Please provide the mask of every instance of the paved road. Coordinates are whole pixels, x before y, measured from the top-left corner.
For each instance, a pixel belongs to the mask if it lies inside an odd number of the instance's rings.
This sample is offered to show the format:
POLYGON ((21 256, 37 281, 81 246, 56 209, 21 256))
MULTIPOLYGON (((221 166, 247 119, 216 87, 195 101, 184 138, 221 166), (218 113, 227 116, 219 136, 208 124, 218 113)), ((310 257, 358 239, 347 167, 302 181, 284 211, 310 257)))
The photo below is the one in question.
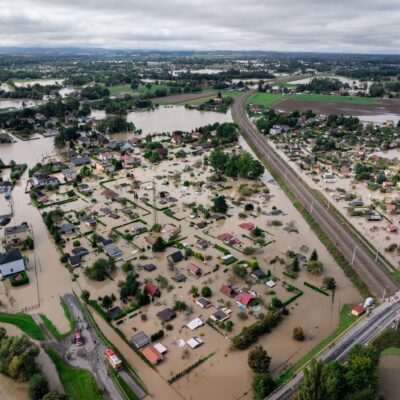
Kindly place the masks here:
POLYGON ((289 188, 303 206, 312 213, 313 217, 330 239, 336 246, 350 264, 353 262, 353 267, 369 288, 372 293, 380 299, 384 293, 388 296, 393 294, 399 289, 399 285, 395 281, 387 270, 375 261, 375 259, 360 240, 354 236, 350 229, 335 217, 326 207, 326 205, 321 203, 308 186, 304 183, 296 172, 290 168, 286 161, 281 158, 268 143, 266 139, 251 122, 246 114, 245 107, 246 101, 255 91, 246 93, 237 99, 232 109, 233 118, 240 127, 244 137, 249 143, 252 148, 267 160, 269 165, 286 183, 289 188))
MULTIPOLYGON (((66 353, 66 362, 74 366, 86 369, 92 372, 101 389, 105 389, 103 396, 108 399, 115 400, 124 400, 124 398, 120 393, 113 380, 109 374, 104 359, 105 347, 97 337, 95 332, 86 319, 80 304, 73 294, 67 294, 63 297, 77 322, 77 329, 80 329, 84 341, 84 345, 79 347, 71 343, 66 353)), ((147 396, 144 391, 123 368, 118 373, 125 382, 133 391, 140 400, 147 396)))
MULTIPOLYGON (((368 316, 362 319, 339 339, 335 342, 317 358, 325 363, 336 360, 344 362, 350 349, 357 344, 368 344, 384 330, 388 327, 398 318, 400 318, 400 291, 378 307, 368 316)), ((298 373, 289 381, 269 396, 266 398, 269 400, 284 400, 289 399, 297 390, 303 379, 303 371, 298 373)))

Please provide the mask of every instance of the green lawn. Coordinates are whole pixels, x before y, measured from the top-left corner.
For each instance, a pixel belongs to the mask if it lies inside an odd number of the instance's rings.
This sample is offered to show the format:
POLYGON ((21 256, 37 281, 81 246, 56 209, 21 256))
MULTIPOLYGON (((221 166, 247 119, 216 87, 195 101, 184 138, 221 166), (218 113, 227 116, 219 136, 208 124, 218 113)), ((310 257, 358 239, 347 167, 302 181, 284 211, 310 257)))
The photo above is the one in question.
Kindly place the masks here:
POLYGON ((395 271, 397 272, 392 272, 392 275, 395 280, 399 283, 400 283, 400 271, 395 271))
POLYGON ((277 382, 278 385, 281 385, 291 378, 298 369, 302 367, 307 363, 314 357, 322 350, 333 341, 356 321, 358 318, 350 314, 353 305, 347 304, 342 307, 339 318, 339 322, 338 326, 333 333, 315 347, 306 355, 295 363, 284 373, 280 376, 277 382))
POLYGON ((60 356, 52 349, 47 349, 46 351, 54 363, 58 372, 59 376, 67 395, 70 400, 102 400, 103 398, 100 393, 96 383, 92 375, 87 371, 82 369, 70 367, 66 365, 60 356))
POLYGON ((267 107, 272 105, 281 100, 284 96, 280 94, 266 93, 255 93, 254 95, 250 96, 251 97, 247 100, 247 104, 258 104, 263 105, 267 107))
POLYGON ((43 340, 44 338, 42 333, 39 327, 30 315, 21 313, 13 314, 9 314, 1 312, 0 315, 0 322, 12 324, 16 326, 28 335, 34 339, 39 340, 43 340))
POLYGON ((296 101, 305 101, 326 102, 345 103, 366 104, 377 105, 379 99, 375 98, 354 97, 350 96, 332 96, 328 95, 310 94, 298 94, 296 95, 286 96, 286 98, 296 101))
POLYGON ((121 85, 111 86, 107 88, 109 90, 110 94, 110 95, 114 95, 122 93, 132 93, 133 91, 129 83, 124 85, 121 85))
POLYGON ((386 349, 381 353, 381 356, 390 355, 400 355, 400 348, 395 347, 391 347, 386 349))

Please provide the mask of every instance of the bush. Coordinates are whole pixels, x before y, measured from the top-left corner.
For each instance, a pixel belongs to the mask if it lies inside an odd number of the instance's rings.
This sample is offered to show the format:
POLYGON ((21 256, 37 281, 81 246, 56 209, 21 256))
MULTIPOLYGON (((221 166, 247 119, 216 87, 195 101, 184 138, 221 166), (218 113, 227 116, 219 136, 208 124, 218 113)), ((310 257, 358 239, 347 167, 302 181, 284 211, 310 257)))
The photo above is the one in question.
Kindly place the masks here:
POLYGON ((74 240, 76 241, 73 241, 73 246, 75 247, 79 247, 81 244, 82 243, 78 240, 74 240))
POLYGON ((208 286, 204 286, 201 290, 201 294, 202 296, 207 298, 211 297, 212 293, 212 291, 210 287, 208 286))
POLYGON ((29 381, 27 391, 32 400, 41 400, 49 391, 49 384, 47 378, 42 374, 41 373, 37 373, 32 376, 29 381))
POLYGON ((169 331, 172 331, 173 330, 173 326, 171 324, 167 324, 166 326, 165 324, 165 329, 169 331))
POLYGON ((12 276, 11 278, 10 276, 10 281, 13 287, 18 287, 30 283, 29 278, 26 272, 24 271, 20 273, 12 276))
POLYGON ((252 247, 250 246, 248 246, 243 249, 243 253, 246 255, 252 255, 255 251, 256 250, 252 247))
POLYGON ((151 340, 152 342, 160 339, 164 336, 164 332, 163 330, 159 330, 159 331, 152 335, 151 336, 151 340))
POLYGON ((293 330, 293 334, 292 336, 294 340, 299 341, 304 341, 305 338, 303 328, 301 327, 295 327, 293 330))

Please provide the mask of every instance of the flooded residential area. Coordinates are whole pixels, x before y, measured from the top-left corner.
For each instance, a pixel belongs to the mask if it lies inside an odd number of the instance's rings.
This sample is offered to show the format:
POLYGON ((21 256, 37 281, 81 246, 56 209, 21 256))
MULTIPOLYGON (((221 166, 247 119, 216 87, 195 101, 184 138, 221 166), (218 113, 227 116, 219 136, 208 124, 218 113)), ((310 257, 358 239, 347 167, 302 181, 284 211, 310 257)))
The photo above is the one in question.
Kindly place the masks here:
MULTIPOLYGON (((73 51, 28 56, 22 65, 18 54, 0 54, 2 68, 0 98, 0 399, 32 400, 219 399, 309 399, 305 394, 319 376, 329 398, 350 400, 360 391, 368 399, 397 399, 397 389, 400 307, 400 246, 398 238, 400 207, 399 133, 396 86, 383 77, 377 89, 376 77, 353 77, 345 59, 303 56, 298 64, 281 55, 223 54, 192 55, 109 53, 91 55, 73 51), (368 364, 368 371, 360 378, 358 364, 368 364), (327 380, 334 373, 341 387, 327 380)), ((354 57, 351 63, 368 70, 370 59, 354 57)), ((386 69, 392 59, 382 58, 386 69)))

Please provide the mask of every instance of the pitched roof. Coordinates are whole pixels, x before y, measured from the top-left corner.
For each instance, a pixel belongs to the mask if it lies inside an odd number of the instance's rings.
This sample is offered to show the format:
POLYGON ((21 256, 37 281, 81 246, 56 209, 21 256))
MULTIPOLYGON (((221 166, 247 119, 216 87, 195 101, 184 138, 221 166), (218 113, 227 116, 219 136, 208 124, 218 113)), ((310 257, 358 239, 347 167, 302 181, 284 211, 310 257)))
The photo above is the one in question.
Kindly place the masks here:
POLYGON ((151 283, 147 283, 144 288, 148 294, 152 297, 156 296, 159 290, 158 287, 151 283))
POLYGON ((163 357, 161 353, 153 346, 150 346, 146 348, 142 351, 143 356, 144 356, 150 363, 155 364, 158 362, 163 359, 163 357))
POLYGON ((131 340, 134 345, 138 348, 144 347, 145 346, 151 342, 150 337, 147 335, 142 331, 139 332, 133 336, 131 340))
POLYGON ((24 259, 23 258, 21 251, 19 249, 15 249, 5 253, 0 253, 0 265, 4 265, 10 263, 20 260, 24 259))
POLYGON ((220 292, 226 295, 227 296, 231 296, 234 292, 234 291, 229 285, 223 284, 220 289, 220 292))
POLYGON ((251 300, 255 299, 256 297, 256 296, 250 293, 243 292, 236 296, 236 300, 240 303, 246 306, 251 302, 251 300))
POLYGON ((172 310, 169 308, 167 308, 157 313, 157 315, 161 320, 165 321, 169 321, 175 317, 176 315, 176 313, 172 310))

